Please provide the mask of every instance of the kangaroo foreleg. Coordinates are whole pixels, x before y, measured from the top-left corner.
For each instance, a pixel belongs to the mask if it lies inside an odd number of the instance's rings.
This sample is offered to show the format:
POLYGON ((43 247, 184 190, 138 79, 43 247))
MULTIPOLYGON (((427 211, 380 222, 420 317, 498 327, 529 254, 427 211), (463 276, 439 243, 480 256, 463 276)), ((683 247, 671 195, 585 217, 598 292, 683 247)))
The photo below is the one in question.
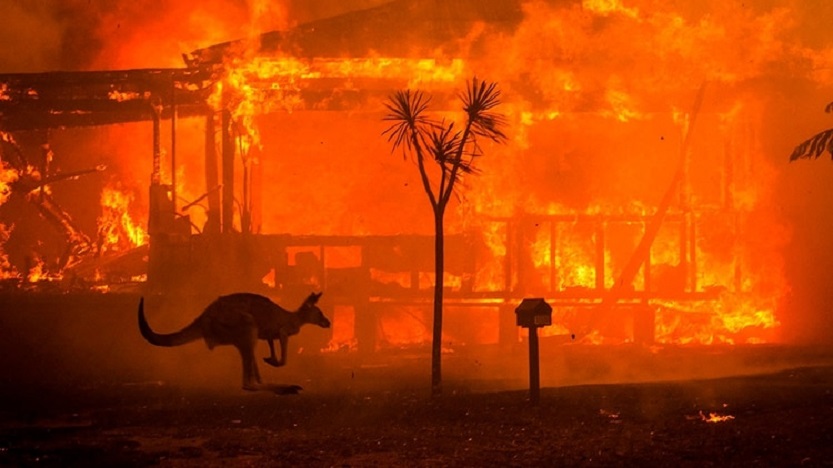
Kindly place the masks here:
POLYGON ((287 335, 280 335, 281 358, 280 365, 285 365, 287 360, 287 348, 289 336, 287 335))
POLYGON ((264 358, 264 362, 273 366, 278 367, 284 364, 283 359, 284 354, 282 354, 280 362, 277 358, 275 352, 274 344, 272 339, 266 339, 270 350, 270 357, 264 358))

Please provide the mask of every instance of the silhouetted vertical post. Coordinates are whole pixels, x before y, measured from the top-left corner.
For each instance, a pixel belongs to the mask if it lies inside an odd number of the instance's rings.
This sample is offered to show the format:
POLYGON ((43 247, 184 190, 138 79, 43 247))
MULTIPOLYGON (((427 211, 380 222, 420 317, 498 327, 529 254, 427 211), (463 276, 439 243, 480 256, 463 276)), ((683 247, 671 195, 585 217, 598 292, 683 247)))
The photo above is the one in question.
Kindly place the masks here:
POLYGON ((205 116, 205 168, 206 190, 208 194, 208 205, 207 222, 202 232, 209 233, 219 233, 221 230, 221 208, 220 179, 216 147, 215 126, 215 113, 213 109, 208 109, 205 116))
POLYGON ((537 405, 539 401, 540 397, 539 359, 539 347, 537 329, 539 327, 529 327, 529 373, 530 389, 529 393, 530 401, 533 405, 537 405))
POLYGON ((171 166, 171 200, 174 213, 177 211, 177 188, 176 165, 176 88, 174 80, 172 78, 171 87, 171 102, 170 106, 171 110, 171 148, 170 152, 171 166))
POLYGON ((234 137, 232 134, 232 119, 229 110, 223 110, 221 116, 222 149, 222 231, 225 233, 233 232, 234 208, 234 167, 235 145, 234 137))
POLYGON ((152 142, 153 154, 152 164, 151 185, 161 185, 161 124, 160 122, 161 118, 162 106, 161 102, 157 97, 152 104, 152 126, 153 138, 152 142))
POLYGON ((523 300, 519 306, 515 309, 517 325, 528 329, 529 353, 529 369, 530 391, 529 396, 531 404, 537 405, 540 397, 540 385, 539 346, 537 330, 540 327, 551 325, 552 321, 551 315, 552 309, 550 305, 542 298, 528 298, 523 300))

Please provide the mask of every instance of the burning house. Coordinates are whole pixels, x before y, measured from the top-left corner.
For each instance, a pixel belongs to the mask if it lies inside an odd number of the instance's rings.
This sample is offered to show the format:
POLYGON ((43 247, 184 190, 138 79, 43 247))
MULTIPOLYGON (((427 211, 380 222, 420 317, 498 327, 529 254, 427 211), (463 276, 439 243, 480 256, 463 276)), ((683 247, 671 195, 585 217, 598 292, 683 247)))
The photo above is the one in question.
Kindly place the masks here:
POLYGON ((313 290, 325 291, 334 325, 328 349, 378 349, 425 344, 430 338, 430 292, 433 282, 433 221, 414 166, 391 149, 384 137, 384 100, 396 89, 421 89, 431 94, 434 112, 451 120, 459 112, 456 94, 472 75, 499 82, 510 143, 485 147, 476 175, 466 177, 446 221, 446 336, 450 346, 506 343, 520 340, 512 311, 525 296, 544 297, 553 305, 553 325, 543 335, 575 337, 584 344, 633 342, 671 344, 762 343, 779 341, 780 308, 788 290, 782 250, 788 231, 772 206, 773 168, 767 151, 768 111, 781 105, 775 85, 830 83, 829 56, 788 39, 791 9, 727 6, 711 9, 609 0, 473 1, 402 0, 186 52, 179 67, 0 74, 0 276, 5 290, 192 295, 203 298, 246 289, 291 302, 313 290))

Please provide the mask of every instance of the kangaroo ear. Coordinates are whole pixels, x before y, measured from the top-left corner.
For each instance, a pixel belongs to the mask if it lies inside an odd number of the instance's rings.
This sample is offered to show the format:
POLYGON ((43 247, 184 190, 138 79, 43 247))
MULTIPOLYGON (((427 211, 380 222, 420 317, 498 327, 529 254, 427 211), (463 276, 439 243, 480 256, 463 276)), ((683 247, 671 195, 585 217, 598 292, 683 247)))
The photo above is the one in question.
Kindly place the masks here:
POLYGON ((306 304, 313 305, 317 303, 319 298, 323 293, 316 294, 312 292, 305 302, 306 304))

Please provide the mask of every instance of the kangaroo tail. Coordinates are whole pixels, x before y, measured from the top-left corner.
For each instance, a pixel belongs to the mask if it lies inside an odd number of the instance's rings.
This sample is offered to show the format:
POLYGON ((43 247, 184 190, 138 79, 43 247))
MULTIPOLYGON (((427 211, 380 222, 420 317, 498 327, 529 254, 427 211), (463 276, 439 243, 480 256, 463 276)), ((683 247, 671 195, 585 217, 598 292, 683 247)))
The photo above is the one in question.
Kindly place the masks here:
POLYGON ((138 322, 141 335, 151 344, 157 346, 169 347, 182 345, 202 338, 202 333, 197 320, 180 331, 168 334, 158 334, 151 329, 145 317, 143 305, 144 300, 142 296, 138 310, 138 322))

